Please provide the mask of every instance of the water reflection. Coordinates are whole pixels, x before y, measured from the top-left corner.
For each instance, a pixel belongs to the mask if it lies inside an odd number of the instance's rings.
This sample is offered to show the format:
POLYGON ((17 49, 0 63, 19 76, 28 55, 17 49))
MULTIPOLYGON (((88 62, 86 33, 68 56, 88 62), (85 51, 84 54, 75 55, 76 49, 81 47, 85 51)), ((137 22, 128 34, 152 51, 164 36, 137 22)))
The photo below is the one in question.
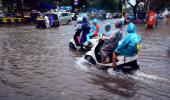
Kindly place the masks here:
POLYGON ((41 30, 37 30, 32 26, 23 26, 1 27, 0 30, 0 74, 0 100, 41 100, 69 100, 70 98, 73 100, 101 100, 99 99, 108 100, 114 100, 131 99, 135 100, 152 99, 156 100, 159 99, 165 100, 169 100, 170 95, 169 94, 170 87, 168 81, 170 78, 169 66, 170 62, 170 49, 169 45, 170 41, 169 29, 168 26, 159 26, 159 28, 153 31, 144 30, 144 26, 137 26, 138 33, 142 35, 143 39, 143 49, 141 53, 141 59, 139 60, 139 64, 143 73, 133 77, 124 77, 110 76, 105 73, 103 73, 98 69, 93 66, 85 64, 85 67, 83 71, 81 70, 83 66, 79 63, 76 62, 82 59, 83 54, 78 51, 69 51, 68 44, 74 32, 74 24, 72 25, 65 25, 56 29, 41 30))
POLYGON ((118 95, 122 97, 133 97, 135 95, 136 91, 136 82, 132 79, 128 79, 124 78, 126 79, 115 77, 110 77, 106 75, 100 74, 96 74, 96 73, 92 75, 95 77, 91 77, 90 81, 88 81, 89 83, 97 85, 102 88, 99 88, 110 93, 112 93, 118 95))

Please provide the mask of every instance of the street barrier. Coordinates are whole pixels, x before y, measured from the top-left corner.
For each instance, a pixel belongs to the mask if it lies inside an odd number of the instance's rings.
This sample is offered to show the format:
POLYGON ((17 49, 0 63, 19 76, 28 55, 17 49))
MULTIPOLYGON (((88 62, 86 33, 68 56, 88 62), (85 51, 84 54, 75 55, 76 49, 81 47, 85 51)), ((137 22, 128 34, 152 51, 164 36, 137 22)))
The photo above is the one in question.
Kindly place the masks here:
POLYGON ((26 22, 28 21, 23 18, 0 18, 0 24, 6 24, 19 23, 28 23, 26 22))

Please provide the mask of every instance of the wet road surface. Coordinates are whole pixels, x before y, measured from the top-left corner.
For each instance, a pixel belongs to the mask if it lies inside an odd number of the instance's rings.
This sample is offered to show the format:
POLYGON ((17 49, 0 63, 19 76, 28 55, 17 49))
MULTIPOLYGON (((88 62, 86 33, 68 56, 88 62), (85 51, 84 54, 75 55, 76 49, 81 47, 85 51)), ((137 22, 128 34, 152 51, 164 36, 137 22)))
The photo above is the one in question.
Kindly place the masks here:
POLYGON ((119 73, 114 76, 110 76, 98 69, 85 63, 82 58, 82 54, 78 52, 69 50, 68 45, 70 39, 75 31, 74 24, 70 25, 65 25, 58 28, 37 30, 32 26, 19 26, 1 27, 0 30, 0 100, 169 100, 170 98, 170 30, 170 26, 160 25, 157 30, 149 31, 151 30, 144 31, 144 25, 137 25, 138 33, 142 35, 143 39, 143 49, 140 54, 140 58, 139 63, 141 70, 134 75, 124 75, 119 73))

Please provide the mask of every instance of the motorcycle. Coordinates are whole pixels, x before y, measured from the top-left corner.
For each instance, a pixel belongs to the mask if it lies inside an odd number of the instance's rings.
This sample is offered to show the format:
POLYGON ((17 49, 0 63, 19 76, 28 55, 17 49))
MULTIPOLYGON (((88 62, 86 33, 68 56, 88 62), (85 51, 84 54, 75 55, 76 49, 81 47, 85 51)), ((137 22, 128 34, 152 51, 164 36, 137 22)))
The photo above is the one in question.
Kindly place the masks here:
MULTIPOLYGON (((102 58, 100 52, 102 46, 104 42, 105 41, 100 40, 102 39, 97 39, 95 43, 93 43, 93 45, 92 49, 85 54, 84 59, 89 63, 93 65, 98 65, 97 67, 101 69, 104 69, 105 70, 112 67, 112 62, 106 63, 108 64, 103 64, 102 62, 102 58)), ((140 69, 138 63, 137 65, 138 54, 135 55, 130 57, 126 57, 121 55, 118 55, 117 58, 116 64, 117 66, 115 70, 117 71, 121 71, 125 73, 129 73, 130 75, 130 73, 140 69)))
POLYGON ((69 43, 69 48, 75 50, 76 49, 80 49, 80 44, 81 30, 79 26, 76 30, 76 31, 69 43))
MULTIPOLYGON (((72 50, 81 50, 80 43, 81 35, 82 33, 81 28, 82 27, 78 26, 75 33, 74 34, 69 43, 69 48, 72 50)), ((94 40, 95 42, 96 38, 92 38, 91 40, 92 42, 84 43, 84 46, 83 51, 88 52, 86 51, 90 51, 93 45, 92 43, 93 43, 94 40)))

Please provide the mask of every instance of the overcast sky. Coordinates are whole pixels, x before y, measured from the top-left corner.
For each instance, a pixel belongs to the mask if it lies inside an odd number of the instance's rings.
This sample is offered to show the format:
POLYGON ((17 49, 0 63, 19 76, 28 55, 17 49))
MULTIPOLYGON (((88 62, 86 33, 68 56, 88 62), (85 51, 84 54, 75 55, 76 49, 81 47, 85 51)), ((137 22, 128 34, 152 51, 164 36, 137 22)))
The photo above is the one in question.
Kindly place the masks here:
POLYGON ((135 5, 136 1, 135 3, 136 0, 130 0, 131 4, 134 5, 135 5))

